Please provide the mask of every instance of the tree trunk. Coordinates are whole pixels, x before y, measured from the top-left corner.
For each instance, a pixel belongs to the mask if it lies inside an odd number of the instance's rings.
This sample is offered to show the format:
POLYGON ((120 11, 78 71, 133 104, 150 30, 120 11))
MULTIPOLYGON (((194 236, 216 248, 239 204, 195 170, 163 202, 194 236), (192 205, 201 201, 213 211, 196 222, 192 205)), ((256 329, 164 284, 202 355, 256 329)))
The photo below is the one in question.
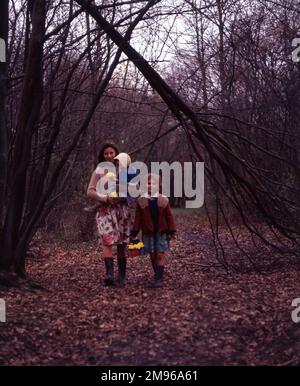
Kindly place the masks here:
POLYGON ((23 87, 16 127, 16 136, 13 151, 12 159, 8 176, 7 193, 7 212, 5 217, 4 226, 1 234, 0 245, 1 254, 0 257, 0 265, 2 269, 10 270, 13 269, 21 275, 24 271, 25 259, 25 250, 17 250, 19 235, 19 231, 22 220, 24 206, 28 167, 30 159, 33 132, 38 122, 42 103, 43 91, 43 46, 45 31, 45 17, 46 13, 44 0, 34 0, 32 4, 31 21, 32 19, 32 31, 29 42, 29 53, 26 65, 23 87))
MULTIPOLYGON (((6 85, 7 67, 6 62, 0 62, 0 166, 1 164, 0 171, 0 235, 3 226, 5 213, 5 199, 4 201, 5 193, 5 189, 7 174, 8 166, 7 168, 8 156, 8 136, 6 124, 6 107, 5 103, 6 99, 6 85)), ((7 47, 8 29, 8 0, 2 0, 0 3, 0 13, 1 17, 0 26, 0 39, 3 39, 7 47)))

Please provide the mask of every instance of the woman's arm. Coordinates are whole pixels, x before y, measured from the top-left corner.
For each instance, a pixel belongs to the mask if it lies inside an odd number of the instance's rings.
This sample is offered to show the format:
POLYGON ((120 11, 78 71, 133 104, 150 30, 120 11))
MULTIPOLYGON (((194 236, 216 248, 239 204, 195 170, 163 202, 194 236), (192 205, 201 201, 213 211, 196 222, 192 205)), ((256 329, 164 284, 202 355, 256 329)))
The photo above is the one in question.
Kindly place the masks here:
POLYGON ((131 233, 131 237, 136 237, 136 236, 139 232, 141 228, 142 212, 137 202, 136 206, 135 217, 134 222, 132 226, 131 233))
POLYGON ((108 196, 104 194, 101 194, 96 191, 96 187, 97 183, 101 177, 101 174, 96 173, 97 168, 93 173, 90 180, 87 191, 87 195, 88 197, 93 199, 98 202, 102 202, 106 203, 108 199, 108 196))

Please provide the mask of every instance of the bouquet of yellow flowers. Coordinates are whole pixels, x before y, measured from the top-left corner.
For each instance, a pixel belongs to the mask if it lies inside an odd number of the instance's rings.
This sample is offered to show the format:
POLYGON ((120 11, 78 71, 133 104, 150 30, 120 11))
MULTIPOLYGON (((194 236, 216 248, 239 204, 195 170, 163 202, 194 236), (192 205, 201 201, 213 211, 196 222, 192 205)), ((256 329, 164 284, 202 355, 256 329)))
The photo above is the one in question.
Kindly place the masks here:
POLYGON ((144 254, 144 243, 141 241, 137 239, 133 240, 131 240, 127 247, 129 256, 132 257, 134 257, 139 256, 144 254))
MULTIPOLYGON (((106 173, 105 177, 107 178, 112 182, 116 183, 117 179, 116 174, 112 172, 107 172, 109 173, 106 173)), ((117 198, 118 196, 117 192, 115 190, 111 190, 113 191, 110 191, 108 195, 113 198, 117 198)))
POLYGON ((109 197, 116 198, 118 198, 118 196, 117 192, 114 191, 109 193, 109 197))

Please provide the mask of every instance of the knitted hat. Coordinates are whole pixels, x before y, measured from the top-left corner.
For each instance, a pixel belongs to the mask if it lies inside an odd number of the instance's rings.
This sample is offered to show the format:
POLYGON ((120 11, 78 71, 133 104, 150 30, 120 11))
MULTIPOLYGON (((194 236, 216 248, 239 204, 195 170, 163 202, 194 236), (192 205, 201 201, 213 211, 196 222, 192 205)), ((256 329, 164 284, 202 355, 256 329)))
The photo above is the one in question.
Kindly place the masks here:
POLYGON ((131 160, 130 156, 126 153, 120 153, 115 157, 114 158, 115 160, 116 158, 119 162, 122 168, 123 167, 127 167, 131 164, 131 160))

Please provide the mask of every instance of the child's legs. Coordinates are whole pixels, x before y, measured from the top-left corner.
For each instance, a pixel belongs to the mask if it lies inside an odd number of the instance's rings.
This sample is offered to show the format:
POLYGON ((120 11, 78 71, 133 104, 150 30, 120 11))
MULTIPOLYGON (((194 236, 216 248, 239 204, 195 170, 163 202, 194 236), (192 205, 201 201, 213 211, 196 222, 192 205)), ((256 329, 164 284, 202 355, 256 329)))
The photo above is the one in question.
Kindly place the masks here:
POLYGON ((153 267, 154 273, 155 273, 154 278, 154 287, 158 288, 163 287, 164 267, 165 261, 164 257, 164 253, 155 253, 151 254, 151 259, 153 267))
POLYGON ((157 261, 156 254, 157 253, 150 253, 150 256, 152 265, 153 267, 155 263, 156 265, 156 259, 157 261))
POLYGON ((151 259, 152 265, 155 264, 159 266, 164 266, 165 264, 165 256, 164 252, 160 253, 154 252, 156 253, 150 253, 150 257, 151 259))
POLYGON ((165 264, 165 253, 163 252, 159 253, 157 253, 157 265, 160 266, 164 266, 165 264))

